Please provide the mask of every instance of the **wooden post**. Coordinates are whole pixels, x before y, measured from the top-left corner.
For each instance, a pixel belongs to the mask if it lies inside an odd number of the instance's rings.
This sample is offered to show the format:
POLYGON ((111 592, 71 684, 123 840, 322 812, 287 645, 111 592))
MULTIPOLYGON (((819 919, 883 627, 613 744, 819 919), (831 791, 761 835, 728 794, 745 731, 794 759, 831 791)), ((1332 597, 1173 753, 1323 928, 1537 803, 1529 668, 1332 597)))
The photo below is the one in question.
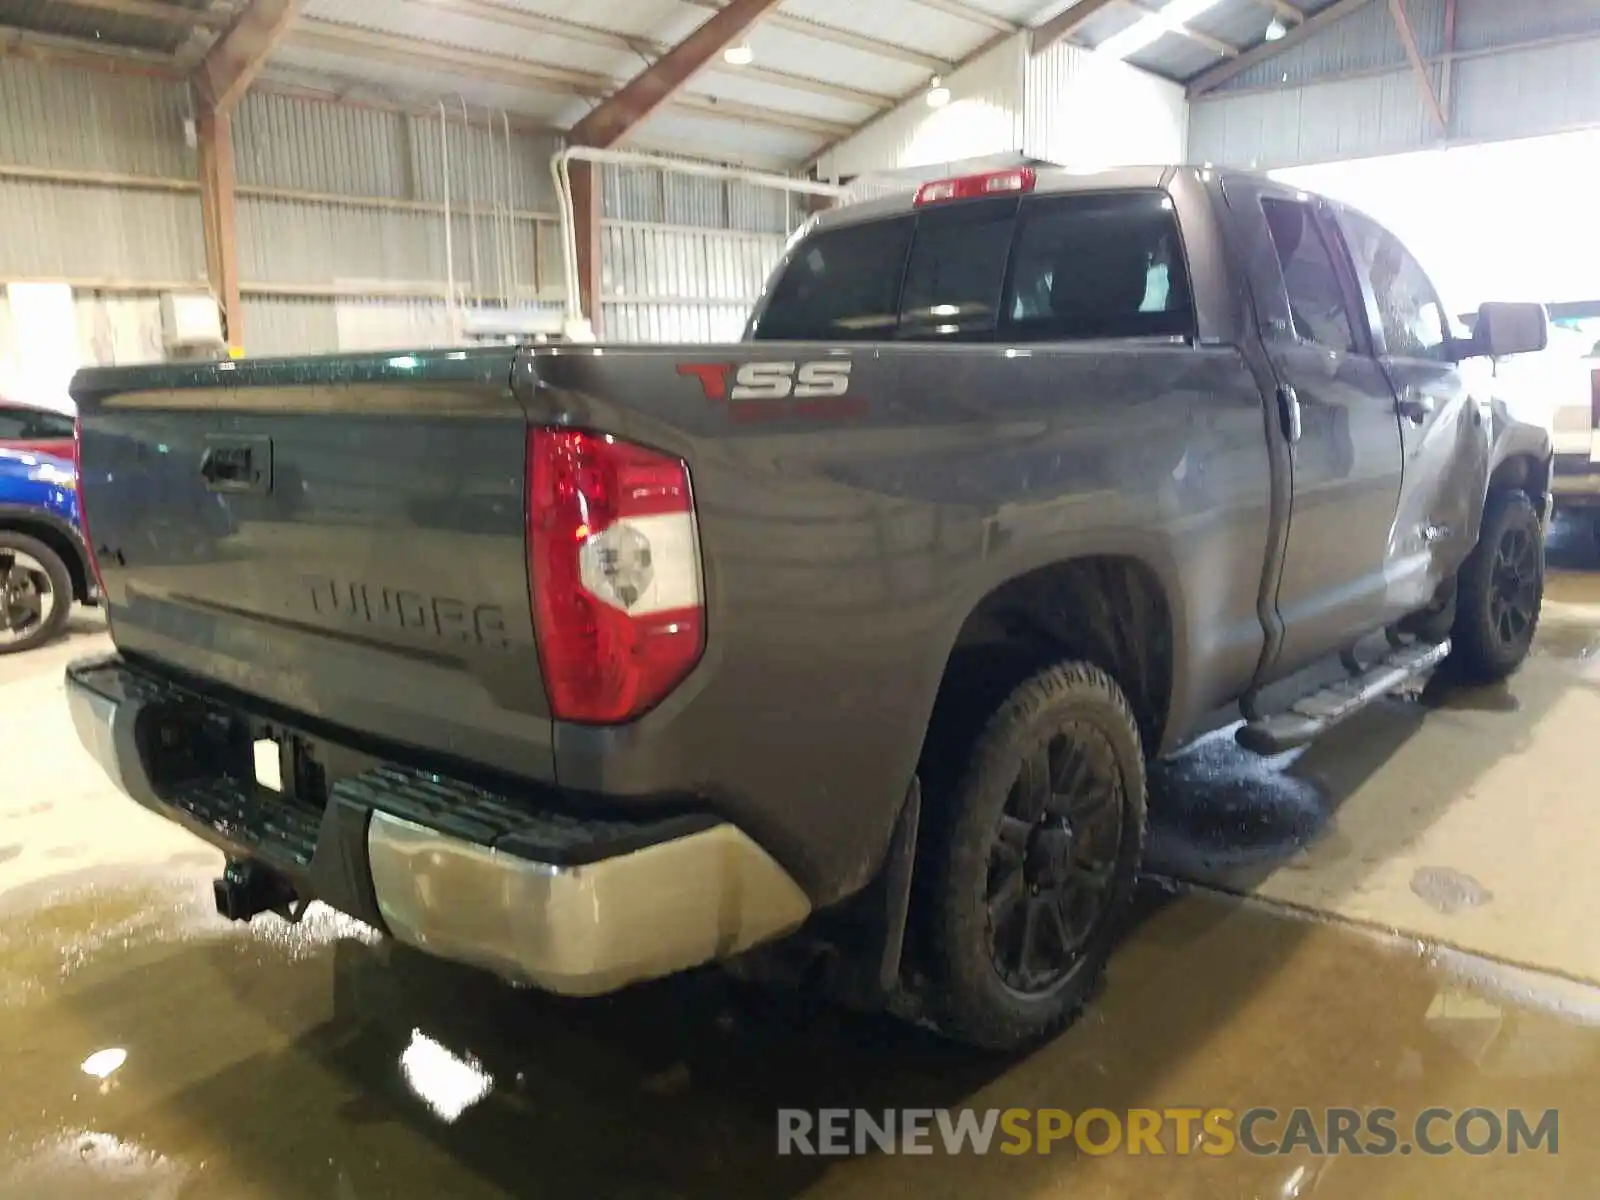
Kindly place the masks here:
POLYGON ((235 167, 229 114, 202 103, 197 123, 202 219, 204 233, 207 275, 221 311, 225 339, 231 349, 243 346, 243 316, 240 296, 235 217, 235 167))
POLYGON ((601 224, 602 207, 600 173, 602 168, 597 164, 576 160, 569 160, 577 267, 577 283, 580 311, 589 320, 597 338, 601 333, 603 322, 603 304, 601 224))

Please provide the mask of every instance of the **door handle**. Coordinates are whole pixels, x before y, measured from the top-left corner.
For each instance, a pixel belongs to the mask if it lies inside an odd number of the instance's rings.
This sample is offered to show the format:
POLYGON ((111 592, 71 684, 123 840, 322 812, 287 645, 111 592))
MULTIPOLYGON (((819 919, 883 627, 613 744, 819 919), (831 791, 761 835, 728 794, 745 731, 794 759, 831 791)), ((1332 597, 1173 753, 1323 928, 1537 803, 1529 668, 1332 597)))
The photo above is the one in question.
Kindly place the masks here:
POLYGON ((272 456, 270 439, 263 437, 209 440, 200 460, 199 473, 208 490, 216 492, 265 492, 271 490, 272 456))
POLYGON ((1400 397, 1397 403, 1397 409, 1401 416, 1416 424, 1422 424, 1435 412, 1435 402, 1433 398, 1419 393, 1409 393, 1400 397))
POLYGON ((1286 441, 1292 446, 1298 443, 1301 439, 1303 431, 1301 408, 1297 392, 1293 387, 1286 384, 1279 386, 1277 394, 1281 424, 1286 441))

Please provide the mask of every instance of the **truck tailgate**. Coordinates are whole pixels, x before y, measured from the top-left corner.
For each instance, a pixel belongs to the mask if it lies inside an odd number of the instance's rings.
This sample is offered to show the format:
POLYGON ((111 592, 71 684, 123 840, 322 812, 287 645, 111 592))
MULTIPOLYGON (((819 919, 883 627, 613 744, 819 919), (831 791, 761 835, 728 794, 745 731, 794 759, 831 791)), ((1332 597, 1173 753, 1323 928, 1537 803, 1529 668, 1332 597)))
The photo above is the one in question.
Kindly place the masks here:
POLYGON ((525 514, 526 418, 509 385, 514 352, 499 349, 361 358, 270 360, 81 373, 73 387, 81 419, 81 486, 105 586, 111 631, 119 649, 345 729, 541 779, 552 777, 550 719, 530 617, 525 514))

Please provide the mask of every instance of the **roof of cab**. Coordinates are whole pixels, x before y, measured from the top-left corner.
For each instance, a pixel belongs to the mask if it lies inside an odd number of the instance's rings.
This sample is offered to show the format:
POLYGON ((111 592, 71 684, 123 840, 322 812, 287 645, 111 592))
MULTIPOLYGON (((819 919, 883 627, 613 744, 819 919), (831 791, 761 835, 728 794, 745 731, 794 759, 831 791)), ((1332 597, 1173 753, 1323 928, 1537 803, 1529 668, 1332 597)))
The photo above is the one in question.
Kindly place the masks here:
MULTIPOLYGON (((1202 169, 1169 165, 1123 167, 1087 172, 1045 167, 1036 168, 1037 181, 1032 191, 1033 195, 1096 191, 1167 188, 1178 171, 1202 169)), ((814 227, 821 229, 854 224, 912 212, 917 188, 889 196, 845 205, 819 214, 814 227)))

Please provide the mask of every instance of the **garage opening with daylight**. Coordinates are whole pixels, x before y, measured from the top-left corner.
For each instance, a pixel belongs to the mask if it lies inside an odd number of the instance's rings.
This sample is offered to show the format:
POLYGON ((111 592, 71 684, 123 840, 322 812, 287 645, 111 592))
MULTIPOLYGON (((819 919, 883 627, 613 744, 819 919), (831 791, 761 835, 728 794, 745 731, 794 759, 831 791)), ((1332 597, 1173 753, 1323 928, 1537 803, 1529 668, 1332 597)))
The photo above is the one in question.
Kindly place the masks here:
POLYGON ((1587 0, 0 0, 0 915, 0 1197, 989 1196, 1588 1196, 1598 1175, 1600 951, 1590 929, 1600 617, 1600 4, 1587 0))

